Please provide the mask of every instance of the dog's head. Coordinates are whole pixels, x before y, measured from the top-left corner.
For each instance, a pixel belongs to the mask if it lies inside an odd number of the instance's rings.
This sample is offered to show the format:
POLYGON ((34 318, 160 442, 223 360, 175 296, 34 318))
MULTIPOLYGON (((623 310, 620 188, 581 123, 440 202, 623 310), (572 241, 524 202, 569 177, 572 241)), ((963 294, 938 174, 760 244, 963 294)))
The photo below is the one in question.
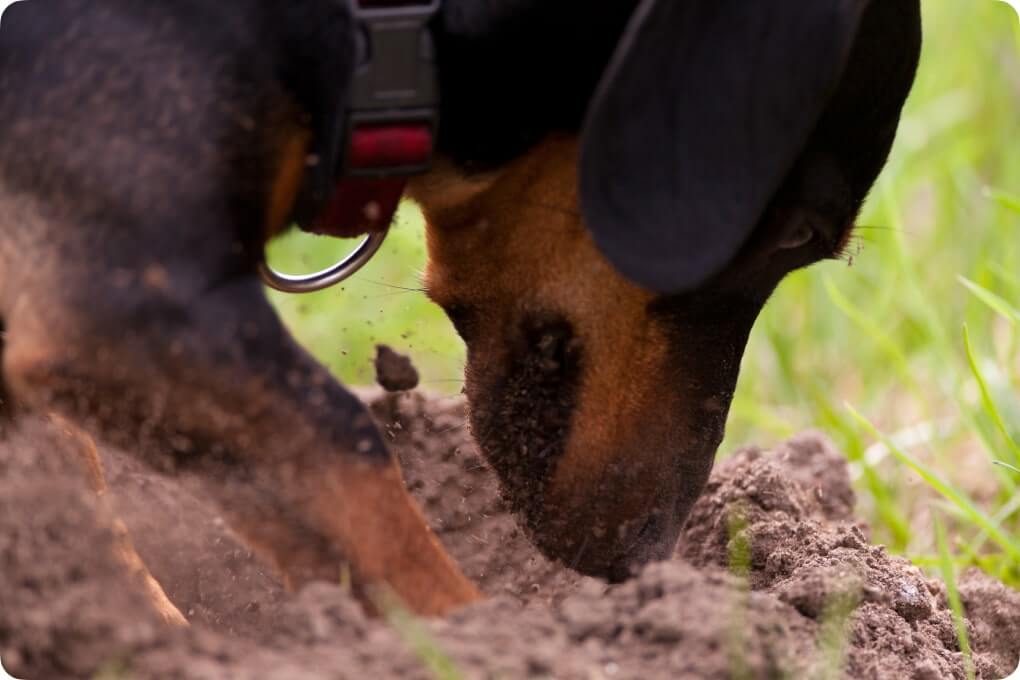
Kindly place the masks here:
POLYGON ((915 69, 920 38, 917 0, 778 2, 646 0, 605 4, 607 20, 592 27, 570 12, 554 15, 529 2, 522 19, 484 21, 448 2, 447 34, 440 44, 446 160, 412 187, 428 219, 427 292, 444 308, 467 344, 466 387, 475 437, 501 479, 512 504, 544 552, 588 573, 622 579, 634 566, 670 554, 687 513, 706 481, 720 442, 746 339, 763 304, 786 273, 841 253, 863 201, 887 156, 915 69), (626 30, 609 28, 622 15, 626 30))

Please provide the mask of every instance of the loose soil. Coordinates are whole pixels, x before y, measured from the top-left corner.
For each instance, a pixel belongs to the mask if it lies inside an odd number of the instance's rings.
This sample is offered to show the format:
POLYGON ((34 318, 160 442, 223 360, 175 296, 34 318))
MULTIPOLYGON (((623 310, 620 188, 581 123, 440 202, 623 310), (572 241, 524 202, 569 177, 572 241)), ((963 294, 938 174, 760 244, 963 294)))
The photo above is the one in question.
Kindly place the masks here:
MULTIPOLYGON (((505 510, 492 474, 469 439, 462 400, 377 392, 365 394, 404 466, 407 482, 445 546, 490 599, 441 621, 414 623, 398 615, 394 624, 367 618, 341 585, 317 584, 293 596, 238 542, 210 504, 178 481, 154 474, 119 452, 103 451, 110 491, 100 499, 90 492, 63 436, 41 420, 24 422, 0 444, 0 657, 7 669, 22 678, 427 678, 450 670, 467 678, 807 678, 844 677, 929 680, 966 677, 943 584, 868 541, 868 527, 853 518, 854 500, 844 459, 818 434, 803 434, 769 452, 745 448, 718 465, 683 534, 675 560, 649 566, 627 583, 614 586, 580 576, 539 556, 505 510), (138 588, 111 556, 116 514, 126 522, 139 553, 192 625, 187 629, 167 629, 156 622, 138 588)), ((999 679, 1011 674, 1020 655, 1020 595, 976 572, 967 572, 960 583, 978 678, 999 679)))
POLYGON ((386 345, 380 344, 375 347, 377 352, 374 362, 377 383, 387 391, 392 392, 411 390, 417 387, 419 383, 419 373, 408 356, 399 353, 386 345))

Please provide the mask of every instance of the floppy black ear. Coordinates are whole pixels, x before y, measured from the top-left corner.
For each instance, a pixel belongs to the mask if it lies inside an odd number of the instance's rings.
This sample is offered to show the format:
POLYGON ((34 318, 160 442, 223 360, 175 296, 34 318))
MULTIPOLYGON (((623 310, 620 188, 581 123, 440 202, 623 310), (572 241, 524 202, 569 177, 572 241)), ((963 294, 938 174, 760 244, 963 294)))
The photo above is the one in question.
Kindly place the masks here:
POLYGON ((600 250, 629 280, 658 292, 675 293, 690 290, 724 267, 745 242, 809 138, 840 78, 867 0, 641 0, 590 105, 583 131, 580 170, 582 212, 600 250))

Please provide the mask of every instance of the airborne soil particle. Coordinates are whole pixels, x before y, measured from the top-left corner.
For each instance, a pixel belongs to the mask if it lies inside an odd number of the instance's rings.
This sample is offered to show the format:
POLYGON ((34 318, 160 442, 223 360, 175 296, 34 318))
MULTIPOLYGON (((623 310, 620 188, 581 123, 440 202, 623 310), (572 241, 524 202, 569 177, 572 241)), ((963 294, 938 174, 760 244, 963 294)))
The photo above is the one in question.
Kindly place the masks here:
POLYGON ((386 345, 381 344, 376 346, 377 353, 374 362, 377 383, 387 391, 396 392, 411 390, 419 385, 419 373, 412 363, 409 357, 399 353, 386 345))
MULTIPOLYGON (((825 663, 818 636, 839 603, 850 603, 844 657, 849 678, 965 678, 943 585, 868 541, 868 528, 853 518, 854 499, 845 462, 820 435, 802 435, 768 452, 747 448, 719 464, 681 539, 676 559, 651 566, 619 587, 581 577, 539 556, 505 509, 492 474, 470 442, 461 401, 374 392, 367 397, 403 466, 407 481, 448 550, 491 599, 426 626, 430 635, 467 678, 650 678, 819 678, 825 663), (734 556, 747 545, 747 580, 727 573, 734 556)), ((366 618, 340 585, 318 584, 290 596, 232 535, 207 501, 174 480, 154 475, 117 451, 104 452, 111 492, 99 501, 88 490, 61 437, 42 421, 27 421, 0 445, 0 658, 16 676, 41 680, 70 677, 195 678, 425 678, 429 675, 404 638, 381 621, 366 618), (127 522, 140 554, 193 625, 186 631, 160 629, 132 583, 109 556, 114 510, 127 522)), ((1007 677, 1020 655, 1020 595, 978 573, 967 572, 960 583, 979 678, 1007 677)))

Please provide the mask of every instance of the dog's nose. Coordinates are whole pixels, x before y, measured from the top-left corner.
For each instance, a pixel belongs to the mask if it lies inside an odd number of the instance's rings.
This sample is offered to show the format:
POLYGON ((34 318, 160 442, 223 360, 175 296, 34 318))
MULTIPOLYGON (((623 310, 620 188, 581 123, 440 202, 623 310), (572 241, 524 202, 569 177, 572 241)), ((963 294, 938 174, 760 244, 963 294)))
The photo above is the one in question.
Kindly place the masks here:
POLYGON ((673 513, 656 509, 647 515, 627 522, 608 533, 601 528, 605 525, 600 522, 583 528, 577 524, 560 527, 559 540, 553 541, 548 540, 548 533, 540 530, 535 536, 539 545, 547 555, 556 557, 569 567, 587 575, 604 579, 612 583, 620 583, 632 577, 646 564, 668 558, 673 552, 682 520, 673 513))
POLYGON ((666 512, 657 509, 650 513, 643 523, 635 523, 636 527, 634 531, 624 532, 620 540, 620 550, 607 564, 603 576, 611 583, 620 583, 634 576, 641 567, 651 562, 668 558, 674 550, 678 528, 671 525, 666 512))
MULTIPOLYGON (((556 487, 559 494, 547 493, 544 503, 527 519, 536 543, 548 555, 583 573, 616 582, 628 579, 647 563, 670 558, 681 529, 708 477, 721 431, 713 427, 703 432, 688 430, 683 438, 685 446, 668 449, 668 454, 643 463, 636 456, 620 457, 632 463, 606 466, 593 484, 556 487)), ((654 444, 646 444, 641 451, 653 450, 654 444)))

